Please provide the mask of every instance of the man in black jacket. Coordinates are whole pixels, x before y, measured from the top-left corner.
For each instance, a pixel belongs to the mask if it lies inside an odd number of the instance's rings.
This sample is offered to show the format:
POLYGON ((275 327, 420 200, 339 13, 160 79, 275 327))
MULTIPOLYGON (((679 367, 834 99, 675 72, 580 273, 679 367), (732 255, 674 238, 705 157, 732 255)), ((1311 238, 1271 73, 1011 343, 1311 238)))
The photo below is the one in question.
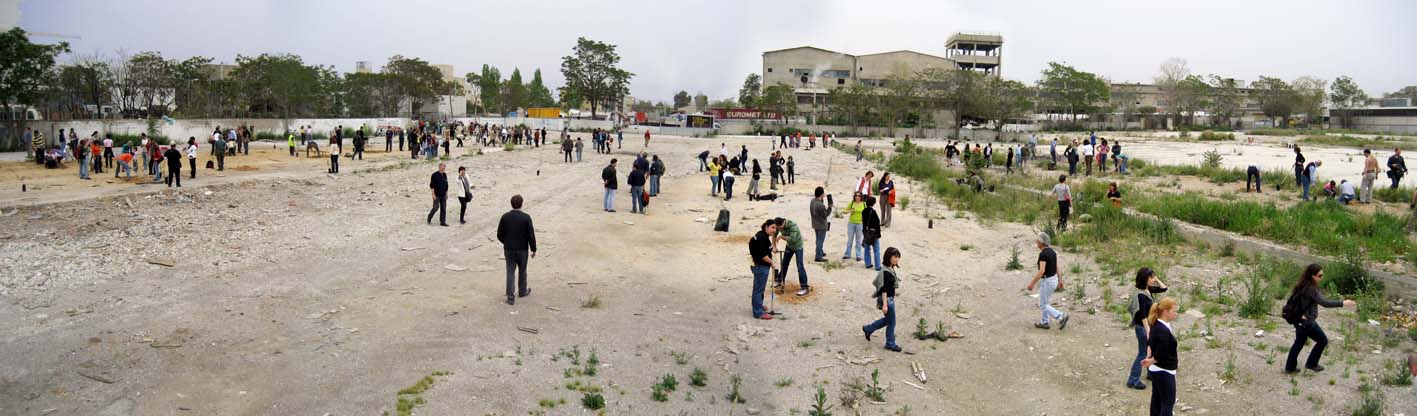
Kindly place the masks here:
POLYGON ((182 154, 175 146, 169 146, 162 156, 167 162, 169 170, 169 175, 166 179, 166 183, 168 187, 172 187, 174 180, 177 187, 181 187, 180 182, 180 170, 182 166, 182 154))
POLYGON ((516 292, 518 297, 527 297, 530 293, 527 281, 527 265, 529 257, 534 258, 537 250, 534 229, 531 217, 520 209, 524 199, 519 195, 514 195, 511 199, 512 210, 504 214, 500 219, 497 231, 497 237, 504 247, 504 257, 506 261, 506 302, 510 305, 515 305, 514 290, 514 271, 518 272, 516 276, 516 288, 521 289, 516 292))
POLYGON ((1407 171, 1404 158, 1401 155, 1401 148, 1394 148, 1394 154, 1387 159, 1388 175, 1391 180, 1391 189, 1397 189, 1400 181, 1407 171))
POLYGON ((627 183, 630 187, 630 193, 632 210, 631 213, 637 213, 645 214, 643 202, 644 185, 646 184, 646 178, 645 171, 640 168, 637 163, 632 169, 632 171, 627 178, 627 183))
POLYGON ((615 212, 614 207, 614 202, 615 192, 618 186, 617 177, 615 167, 617 160, 613 158, 607 167, 602 170, 602 178, 605 190, 604 203, 604 212, 615 212))
POLYGON ((430 182, 430 187, 432 191, 433 201, 433 205, 427 217, 426 222, 430 224, 432 218, 435 213, 439 213, 440 223, 441 226, 449 226, 446 222, 446 202, 449 185, 446 175, 446 163, 439 163, 438 167, 438 171, 432 174, 430 182))

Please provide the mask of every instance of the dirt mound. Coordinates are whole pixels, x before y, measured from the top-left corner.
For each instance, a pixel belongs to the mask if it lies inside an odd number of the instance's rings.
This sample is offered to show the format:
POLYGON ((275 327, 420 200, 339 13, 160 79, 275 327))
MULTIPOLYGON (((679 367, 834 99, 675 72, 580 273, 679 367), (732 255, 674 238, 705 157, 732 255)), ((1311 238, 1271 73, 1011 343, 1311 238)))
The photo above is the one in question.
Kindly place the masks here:
MULTIPOLYGON (((796 296, 796 292, 801 288, 798 283, 789 281, 785 283, 782 290, 777 294, 776 301, 786 304, 803 304, 816 300, 818 291, 814 289, 804 296, 796 296)), ((788 274, 787 278, 790 280, 795 278, 794 272, 788 274)))
POLYGON ((233 167, 233 170, 240 171, 255 171, 259 170, 259 168, 254 166, 250 166, 242 165, 243 166, 239 166, 233 167))
POLYGON ((751 238, 751 236, 743 235, 727 235, 725 236, 719 237, 719 241, 723 243, 734 244, 746 244, 751 238))

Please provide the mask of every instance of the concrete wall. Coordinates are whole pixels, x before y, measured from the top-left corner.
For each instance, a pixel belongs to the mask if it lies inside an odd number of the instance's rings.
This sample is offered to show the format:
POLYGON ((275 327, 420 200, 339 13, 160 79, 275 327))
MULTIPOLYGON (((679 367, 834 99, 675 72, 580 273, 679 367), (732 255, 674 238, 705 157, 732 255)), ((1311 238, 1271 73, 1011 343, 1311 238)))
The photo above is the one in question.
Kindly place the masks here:
POLYGON ((866 79, 885 80, 896 74, 901 74, 907 76, 928 68, 937 68, 947 70, 954 69, 956 64, 948 59, 910 51, 897 51, 891 52, 858 56, 856 79, 866 79))
POLYGON ((1417 117, 1361 116, 1355 116, 1353 119, 1353 128, 1359 130, 1404 134, 1417 134, 1417 117))

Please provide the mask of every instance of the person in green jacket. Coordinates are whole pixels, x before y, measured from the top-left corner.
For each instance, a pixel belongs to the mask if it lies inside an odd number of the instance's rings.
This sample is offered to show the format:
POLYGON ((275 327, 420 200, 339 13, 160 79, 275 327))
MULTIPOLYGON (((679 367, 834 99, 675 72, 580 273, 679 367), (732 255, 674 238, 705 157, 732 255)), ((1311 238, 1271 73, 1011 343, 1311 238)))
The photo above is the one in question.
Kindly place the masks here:
POLYGON ((782 261, 782 265, 776 278, 778 286, 782 287, 794 257, 797 259, 797 271, 799 283, 799 289, 796 293, 797 296, 804 296, 810 293, 810 288, 804 262, 804 241, 797 223, 778 216, 775 220, 779 230, 774 241, 774 247, 781 240, 786 240, 786 247, 782 261))
POLYGON ((863 229, 862 214, 866 207, 865 203, 862 199, 862 193, 853 193, 853 200, 844 209, 844 213, 849 214, 847 243, 842 258, 843 260, 851 258, 852 248, 856 247, 855 256, 856 261, 862 261, 862 247, 863 229))
POLYGON ((295 136, 293 132, 287 131, 287 138, 289 149, 289 154, 291 157, 295 157, 296 153, 295 136))

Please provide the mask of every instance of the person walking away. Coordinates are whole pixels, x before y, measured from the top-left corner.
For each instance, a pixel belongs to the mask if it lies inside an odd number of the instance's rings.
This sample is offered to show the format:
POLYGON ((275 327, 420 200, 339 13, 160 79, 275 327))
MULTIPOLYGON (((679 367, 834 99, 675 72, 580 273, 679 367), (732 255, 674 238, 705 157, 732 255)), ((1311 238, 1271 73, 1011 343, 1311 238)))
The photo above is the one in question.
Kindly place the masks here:
POLYGON ((404 152, 404 146, 406 138, 405 133, 403 128, 397 128, 398 146, 398 152, 404 152))
POLYGON ((1364 168, 1362 172, 1361 193, 1360 202, 1366 204, 1371 203, 1372 189, 1377 176, 1379 163, 1372 153, 1370 149, 1364 149, 1363 153, 1365 158, 1364 163, 1364 168))
POLYGON ((1067 175, 1060 175, 1058 184, 1053 187, 1050 193, 1057 198, 1059 208, 1058 231, 1066 231, 1068 218, 1070 214, 1071 204, 1071 194, 1069 185, 1066 183, 1067 175))
POLYGON ((755 234, 749 242, 749 251, 753 264, 750 269, 753 278, 751 300, 751 313, 755 318, 763 320, 772 320, 772 315, 763 308, 763 292, 766 288, 769 274, 774 265, 772 236, 777 234, 777 226, 774 219, 768 219, 760 227, 760 231, 755 234))
POLYGON ((330 140, 331 142, 329 147, 330 161, 329 174, 337 174, 339 170, 339 159, 341 152, 342 145, 337 141, 339 140, 337 135, 332 135, 330 140))
POLYGON ((864 195, 860 193, 854 193, 852 201, 844 208, 844 213, 848 214, 848 231, 846 246, 842 258, 844 260, 851 258, 852 248, 856 248, 855 255, 855 261, 862 261, 862 243, 863 213, 866 207, 865 203, 863 199, 864 195))
POLYGON ((731 200, 733 192, 732 187, 735 182, 736 177, 740 172, 738 167, 734 166, 729 168, 726 172, 723 173, 723 191, 725 195, 724 201, 731 200))
POLYGON ((1295 162, 1293 166, 1296 182, 1296 187, 1303 187, 1303 179, 1305 175, 1307 167, 1305 163, 1306 160, 1301 151, 1297 143, 1293 145, 1293 150, 1295 154, 1295 162))
POLYGON ((1281 313, 1286 322, 1295 327, 1296 337, 1287 355, 1284 371, 1289 374, 1298 373, 1298 357, 1307 340, 1312 339, 1315 343, 1305 364, 1305 368, 1315 372, 1323 371, 1324 367, 1319 363, 1329 340, 1317 321, 1319 305, 1327 308, 1344 307, 1353 307, 1357 304, 1352 300, 1335 301, 1326 299, 1319 293, 1319 284, 1324 276, 1323 267, 1316 262, 1307 266, 1298 282, 1294 285, 1281 313))
POLYGON ((776 248, 779 241, 786 239, 786 245, 779 274, 776 278, 778 285, 782 285, 792 264, 792 260, 796 257, 799 289, 795 294, 800 297, 810 293, 810 287, 805 267, 805 258, 803 252, 803 238, 799 228, 796 223, 778 216, 775 220, 778 231, 772 245, 776 248))
POLYGON ((605 212, 615 212, 614 205, 615 192, 618 186, 617 177, 615 167, 617 160, 612 158, 608 166, 603 169, 602 174, 602 179, 605 192, 603 200, 603 208, 605 212))
POLYGON ((216 159, 217 171, 224 171, 224 160, 226 152, 226 143, 224 139, 220 137, 220 133, 213 136, 216 138, 212 141, 213 153, 216 159))
POLYGON ((824 203, 825 197, 825 192, 824 188, 819 186, 814 191, 814 197, 810 204, 809 208, 812 226, 815 234, 815 245, 814 262, 823 262, 827 261, 826 254, 823 248, 827 232, 830 227, 828 218, 831 208, 824 203))
POLYGON ((623 148, 623 130, 617 130, 617 138, 616 140, 617 150, 623 148))
POLYGON ((894 185, 892 175, 888 172, 883 173, 878 188, 880 198, 881 228, 889 228, 892 218, 892 210, 895 204, 896 198, 896 189, 894 185))
POLYGON ((458 169, 458 177, 461 187, 461 194, 458 198, 460 205, 460 209, 459 220, 460 224, 466 224, 465 215, 468 203, 471 201, 472 197, 470 190, 471 186, 469 180, 466 175, 466 168, 461 166, 458 169))
POLYGON ((786 176, 788 184, 795 184, 795 163, 792 156, 788 156, 786 160, 786 176))
POLYGON ((1394 153, 1387 161, 1388 170, 1387 175, 1391 181, 1391 189, 1397 189, 1402 178, 1406 174, 1407 170, 1403 156, 1401 156, 1401 148, 1395 148, 1394 153))
POLYGON ((1301 182, 1302 190, 1302 197, 1305 201, 1310 200, 1310 188, 1317 175, 1317 169, 1322 166, 1322 161, 1316 161, 1308 163, 1304 168, 1301 182))
POLYGON ((1075 143, 1067 147, 1065 151, 1065 157, 1069 165, 1069 175, 1077 175, 1077 165, 1079 161, 1077 146, 1075 143))
POLYGON ((572 153, 574 144, 571 140, 567 139, 563 139, 561 143, 561 150, 564 156, 565 163, 572 163, 572 153))
POLYGON ((1006 161, 1005 165, 1006 169, 1006 175, 1013 173, 1013 167, 1015 159, 1014 151, 1012 147, 1006 149, 1006 161))
POLYGON ((528 285, 527 271, 528 259, 536 256, 537 249, 533 222, 530 216, 521 210, 524 201, 522 195, 513 195, 510 201, 512 210, 504 214, 499 221, 497 232, 498 241, 502 243, 506 262, 506 287, 505 292, 507 305, 515 305, 514 288, 517 297, 528 297, 531 292, 528 285), (513 284, 514 271, 516 277, 515 288, 513 284))
POLYGON ((1262 176, 1258 166, 1252 165, 1247 167, 1246 192, 1250 192, 1252 182, 1256 193, 1262 193, 1262 189, 1261 180, 1262 176))
POLYGON ((716 158, 708 163, 707 168, 711 182, 711 189, 710 196, 717 196, 719 190, 721 185, 721 174, 720 174, 722 167, 719 163, 719 159, 716 158))
POLYGON ((430 187, 432 194, 433 205, 426 218, 426 223, 431 224, 431 220, 435 213, 439 214, 440 226, 449 226, 446 222, 446 205, 447 193, 449 185, 446 175, 446 163, 439 163, 438 170, 431 175, 430 183, 430 187))
POLYGON ((752 162, 751 177, 746 193, 750 201, 756 200, 758 193, 758 188, 760 177, 762 170, 758 160, 754 159, 752 162))
POLYGON ((1090 176, 1092 172, 1093 164, 1095 157, 1095 152, 1094 145, 1085 142, 1082 146, 1082 155, 1085 166, 1085 176, 1090 176))
POLYGON ((1138 343, 1138 352, 1131 366, 1126 383, 1127 387, 1139 390, 1145 389, 1146 385, 1141 380, 1142 362, 1147 356, 1148 344, 1148 332, 1147 319, 1156 294, 1167 292, 1167 286, 1156 277, 1154 271, 1149 268, 1143 267, 1137 272, 1134 286, 1137 290, 1131 298, 1128 310, 1132 317, 1128 325, 1133 329, 1138 343))
POLYGON ((102 143, 103 147, 103 152, 102 156, 104 161, 104 167, 110 169, 114 168, 114 159, 115 155, 113 149, 113 144, 114 144, 111 133, 107 133, 102 143))
POLYGON ((862 246, 865 252, 865 268, 874 268, 879 271, 881 267, 880 239, 882 234, 881 221, 874 207, 877 201, 875 197, 867 195, 864 200, 865 206, 862 213, 862 246))
POLYGON ((1039 291, 1039 305, 1042 315, 1042 319, 1034 325, 1038 329, 1050 329, 1050 319, 1058 320, 1060 331, 1065 329, 1069 319, 1069 315, 1054 308, 1050 303, 1051 297, 1056 290, 1064 290, 1064 285, 1059 273, 1057 254, 1050 245, 1050 236, 1046 233, 1039 233, 1036 244, 1040 252, 1038 259, 1038 271, 1027 286, 1027 291, 1033 291, 1036 286, 1039 291))
POLYGON ((649 190, 649 195, 652 197, 658 196, 660 191, 660 181, 665 172, 665 167, 662 161, 657 155, 653 155, 650 167, 649 190))
POLYGON ((583 153, 583 140, 577 137, 575 144, 576 162, 581 162, 583 153))
POLYGON ((645 214, 643 201, 644 195, 644 187, 647 182, 645 172, 641 167, 639 163, 633 163, 632 169, 627 178, 627 183, 630 187, 629 195, 632 203, 632 208, 631 213, 638 213, 645 214))
POLYGON ((867 341, 871 341, 871 337, 874 332, 883 328, 886 330, 886 340, 884 349, 896 352, 903 351, 896 342, 895 332, 897 307, 894 302, 897 294, 899 281, 897 270, 900 254, 899 249, 890 246, 885 253, 886 268, 879 269, 874 282, 875 290, 872 296, 876 301, 876 307, 883 314, 882 318, 862 327, 863 333, 867 341))
POLYGON ((182 162, 182 152, 177 149, 176 146, 169 146, 163 155, 163 159, 167 161, 169 173, 165 181, 168 187, 172 187, 175 181, 177 187, 181 188, 180 181, 182 162))
POLYGON ((1167 297, 1162 299, 1153 306, 1149 312, 1147 321, 1151 329, 1147 342, 1149 353, 1148 357, 1141 364, 1148 368, 1149 377, 1153 383, 1150 405, 1150 416, 1172 416, 1176 397, 1176 372, 1178 365, 1177 340, 1173 334, 1170 322, 1174 321, 1177 316, 1178 305, 1174 298, 1167 297))

